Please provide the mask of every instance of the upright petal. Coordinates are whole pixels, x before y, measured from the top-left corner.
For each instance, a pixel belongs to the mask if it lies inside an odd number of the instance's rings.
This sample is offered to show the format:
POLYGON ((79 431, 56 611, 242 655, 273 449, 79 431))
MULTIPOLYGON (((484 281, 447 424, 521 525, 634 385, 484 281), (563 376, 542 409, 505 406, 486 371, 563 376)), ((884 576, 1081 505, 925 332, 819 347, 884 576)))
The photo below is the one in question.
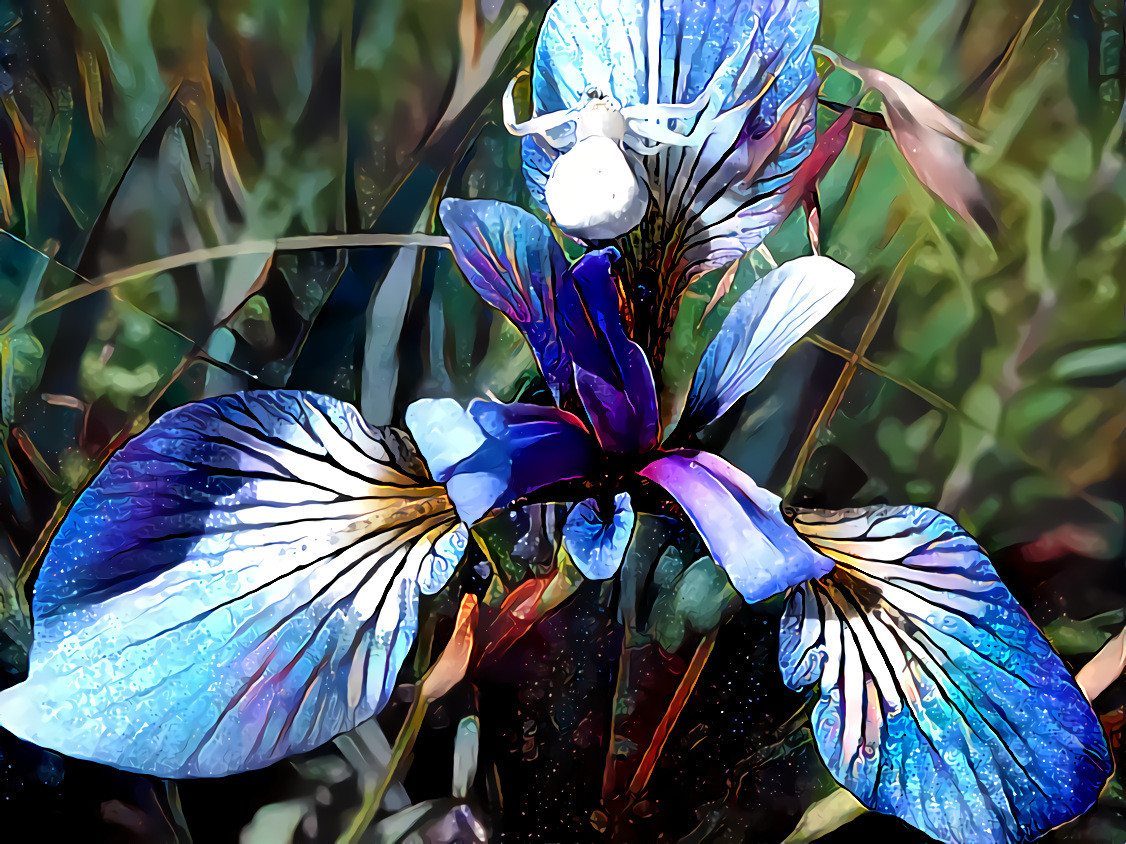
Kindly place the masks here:
POLYGON ((247 393, 191 404, 168 413, 117 452, 67 515, 43 562, 34 593, 35 634, 28 680, 0 694, 0 724, 20 736, 69 755, 145 773, 171 777, 214 776, 261 767, 288 755, 312 749, 379 711, 394 687, 396 674, 416 635, 418 591, 441 588, 464 548, 466 533, 444 491, 430 480, 407 438, 391 429, 372 429, 347 405, 316 394, 282 391, 247 393))
POLYGON ((586 578, 596 580, 607 579, 616 573, 622 563, 633 532, 635 517, 628 493, 622 492, 615 497, 611 505, 601 509, 595 499, 585 499, 572 509, 564 524, 562 540, 565 548, 575 564, 586 578))
POLYGON ((926 508, 881 506, 839 512, 803 511, 796 516, 793 527, 818 550, 839 562, 829 575, 796 588, 788 597, 779 644, 784 679, 793 689, 820 682, 820 697, 811 716, 818 747, 832 774, 870 808, 898 816, 934 837, 947 842, 1025 842, 1089 809, 1112 768, 1099 721, 1062 662, 1001 581, 978 545, 948 516, 926 508))
POLYGON ((854 273, 826 257, 810 256, 790 261, 761 278, 732 308, 715 338, 706 349, 698 366, 680 423, 693 432, 722 415, 730 406, 760 383, 777 360, 840 302, 852 286, 854 273))
POLYGON ((504 404, 476 399, 464 409, 453 399, 422 399, 407 407, 406 422, 435 479, 443 482, 463 521, 473 525, 494 507, 505 507, 524 495, 552 483, 584 477, 593 466, 597 448, 577 417, 555 408, 519 403, 504 404))
MULTIPOLYGON (((755 247, 794 205, 781 201, 796 167, 812 149, 817 74, 810 50, 818 22, 819 4, 814 0, 739 0, 729 3, 702 3, 691 0, 561 0, 550 8, 539 36, 533 66, 533 115, 580 111, 589 105, 591 90, 620 106, 628 124, 624 144, 631 156, 646 168, 650 187, 669 231, 658 233, 659 242, 667 242, 674 233, 682 239, 680 272, 698 273, 727 262, 755 247)), ((525 142, 524 170, 534 195, 541 195, 553 162, 570 148, 546 143, 533 148, 525 142)))
POLYGON ((524 334, 556 399, 570 387, 571 369, 569 358, 560 346, 555 317, 554 280, 562 275, 569 263, 547 226, 526 211, 505 203, 489 200, 466 200, 447 198, 441 203, 439 215, 451 239, 455 259, 471 286, 491 305, 505 314, 524 334))
POLYGON ((786 98, 780 89, 771 89, 770 77, 801 71, 790 84, 812 80, 814 70, 809 50, 818 24, 819 4, 813 0, 739 0, 729 3, 703 3, 692 0, 558 0, 548 11, 537 40, 533 68, 533 107, 537 116, 581 107, 591 87, 623 106, 689 104, 708 94, 721 113, 752 102, 775 107, 786 98))
POLYGON ((735 589, 750 603, 760 601, 807 579, 819 577, 833 567, 833 561, 814 551, 796 534, 783 518, 778 497, 759 487, 743 472, 718 456, 700 451, 681 449, 663 454, 643 469, 639 475, 659 484, 672 495, 698 530, 716 563, 726 571, 735 589))
POLYGON ((610 452, 643 453, 655 446, 659 433, 656 391, 653 376, 644 351, 628 337, 622 326, 618 288, 611 266, 618 253, 611 248, 584 255, 564 276, 558 288, 559 326, 563 343, 573 362, 576 389, 602 447, 610 452))

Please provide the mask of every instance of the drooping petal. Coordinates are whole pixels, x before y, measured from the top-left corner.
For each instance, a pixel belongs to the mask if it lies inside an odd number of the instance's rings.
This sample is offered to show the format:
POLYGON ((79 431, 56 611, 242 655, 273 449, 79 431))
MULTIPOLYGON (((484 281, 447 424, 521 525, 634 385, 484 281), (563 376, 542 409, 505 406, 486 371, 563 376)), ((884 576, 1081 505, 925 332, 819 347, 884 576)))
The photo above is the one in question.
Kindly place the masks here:
POLYGON ((863 66, 828 51, 824 53, 837 66, 857 77, 869 88, 879 93, 882 99, 881 109, 896 145, 910 167, 923 185, 967 222, 979 224, 985 232, 992 232, 997 224, 982 185, 965 161, 965 150, 976 143, 971 128, 901 79, 878 69, 863 66))
POLYGON ((602 513, 595 499, 586 499, 573 508, 564 524, 562 540, 565 548, 573 561, 586 578, 594 580, 604 580, 615 574, 620 567, 633 532, 635 517, 628 493, 622 492, 614 498, 612 510, 602 513))
POLYGON ((491 305, 505 314, 524 334, 556 399, 570 388, 571 370, 569 358, 560 346, 556 322, 554 280, 562 275, 568 265, 566 258, 545 224, 527 212, 512 205, 491 200, 467 200, 447 198, 440 204, 440 218, 450 237, 455 259, 471 286, 491 305))
POLYGON ((784 520, 778 497, 759 487, 745 473, 716 455, 694 450, 680 449, 660 455, 638 474, 659 484, 672 495, 699 531, 716 563, 726 571, 735 589, 750 603, 760 601, 807 579, 819 577, 832 568, 834 562, 810 549, 784 520))
POLYGON ((576 388, 600 443, 608 451, 627 453, 644 453, 656 445, 659 429, 655 383, 644 351, 629 338, 622 326, 617 283, 612 271, 612 261, 618 256, 613 247, 584 255, 561 279, 557 292, 559 328, 563 343, 573 362, 576 388))
MULTIPOLYGON (((533 111, 538 116, 583 107, 591 89, 619 104, 628 119, 627 151, 645 167, 652 192, 668 229, 655 235, 661 243, 681 237, 680 274, 696 274, 723 264, 754 248, 794 205, 781 202, 796 167, 812 149, 817 75, 810 49, 818 21, 820 5, 814 0, 741 0, 729 3, 702 3, 689 0, 561 0, 550 8, 539 36, 533 67, 533 111), (657 143, 656 154, 639 154, 657 143)), ((554 160, 570 150, 544 143, 534 147, 524 141, 524 169, 533 195, 541 196, 554 160)))
POLYGON ((832 309, 851 288, 854 276, 850 270, 825 257, 809 256, 790 261, 761 278, 731 309, 717 335, 706 349, 698 366, 680 423, 693 432, 716 419, 740 398, 759 384, 776 361, 832 309))
POLYGON ((472 526, 494 507, 506 507, 518 498, 549 484, 584 477, 593 463, 597 447, 577 417, 555 408, 519 403, 505 404, 476 399, 464 408, 452 399, 422 399, 411 404, 406 411, 406 423, 434 477, 444 484, 462 520, 472 526))
POLYGON ((840 512, 808 511, 798 513, 793 526, 807 541, 839 563, 829 575, 791 591, 782 624, 780 658, 784 679, 793 689, 820 682, 820 696, 811 716, 818 747, 832 774, 870 808, 898 816, 937 839, 952 842, 1027 841, 1089 809, 1110 772, 1111 762, 1098 719, 1062 662, 1001 581, 978 545, 948 516, 926 508, 880 506, 840 512))
POLYGON ((406 437, 390 428, 372 429, 346 404, 311 393, 279 391, 241 394, 190 404, 168 413, 117 452, 67 515, 44 560, 34 591, 34 633, 29 680, 0 694, 0 724, 17 735, 61 752, 135 771, 171 777, 214 776, 261 767, 290 754, 310 750, 376 713, 386 701, 416 633, 418 592, 440 589, 464 549, 466 533, 443 489, 432 482, 406 437))

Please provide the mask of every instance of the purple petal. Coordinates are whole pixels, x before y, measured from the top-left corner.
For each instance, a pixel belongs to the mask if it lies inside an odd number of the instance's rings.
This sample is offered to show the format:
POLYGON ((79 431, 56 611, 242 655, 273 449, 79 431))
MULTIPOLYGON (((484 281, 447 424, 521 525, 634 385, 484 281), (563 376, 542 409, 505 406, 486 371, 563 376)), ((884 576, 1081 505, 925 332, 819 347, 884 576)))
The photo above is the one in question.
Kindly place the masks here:
POLYGON ((584 255, 561 280, 557 295, 561 338, 573 361, 576 387, 600 443, 605 450, 626 453, 644 453, 655 446, 659 433, 656 392, 652 373, 643 350, 627 336, 622 326, 617 283, 610 265, 618 254, 611 248, 584 255))
POLYGON ((414 402, 406 411, 406 422, 434 477, 444 484, 463 521, 473 525, 491 509, 507 506, 527 493, 559 481, 580 478, 589 473, 598 449, 578 418, 555 408, 519 403, 505 404, 475 399, 465 410, 453 399, 425 399, 414 402))
POLYGON ((545 224, 527 212, 514 206, 491 200, 466 200, 446 198, 440 205, 439 216, 450 237, 455 259, 470 285, 491 305, 504 313, 524 333, 556 400, 570 388, 571 368, 569 359, 560 344, 555 316, 555 281, 568 267, 566 258, 545 224))
POLYGON ((406 436, 389 428, 371 429, 353 408, 312 392, 251 392, 190 404, 168 413, 118 451, 70 510, 43 561, 33 594, 35 623, 29 680, 0 694, 0 723, 21 737, 76 757, 150 774, 172 777, 216 776, 261 767, 288 755, 313 749, 378 712, 395 686, 396 674, 416 635, 419 592, 440 589, 463 551, 467 534, 444 490, 433 482, 406 436))
POLYGON ((759 487, 743 472, 718 456, 705 452, 682 449, 663 454, 641 470, 640 475, 661 485, 680 505, 700 533, 716 563, 725 569, 734 587, 750 603, 762 600, 803 581, 821 576, 833 568, 833 561, 811 549, 783 519, 778 497, 759 487))

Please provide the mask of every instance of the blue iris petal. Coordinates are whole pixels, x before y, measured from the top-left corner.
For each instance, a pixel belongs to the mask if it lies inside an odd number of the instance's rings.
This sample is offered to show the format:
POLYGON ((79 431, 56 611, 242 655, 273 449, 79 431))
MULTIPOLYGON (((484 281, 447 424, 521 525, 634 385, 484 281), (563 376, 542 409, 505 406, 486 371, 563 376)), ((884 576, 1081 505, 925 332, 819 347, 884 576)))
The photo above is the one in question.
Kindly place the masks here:
POLYGON ((813 546, 840 562, 828 576, 796 588, 788 598, 779 641, 783 679, 793 688, 819 683, 820 697, 811 715, 818 748, 832 774, 868 807, 902 818, 935 838, 950 842, 1027 841, 1089 809, 1112 768, 1099 721, 1062 662, 1001 581, 978 545, 948 516, 926 508, 881 506, 841 512, 803 512, 793 525, 813 546))
POLYGON ((820 576, 832 568, 832 561, 810 549, 783 520, 778 497, 759 487, 743 472, 718 456, 694 450, 680 449, 663 454, 638 473, 669 491, 700 533, 716 563, 725 570, 736 590, 749 602, 760 601, 806 579, 820 576))
POLYGON ((533 70, 533 104, 538 115, 559 111, 582 104, 584 95, 591 86, 626 107, 650 102, 649 40, 651 11, 660 15, 658 88, 653 99, 658 103, 690 103, 711 88, 721 109, 727 110, 749 102, 760 102, 771 111, 787 100, 787 92, 806 85, 814 74, 809 49, 818 24, 819 4, 813 0, 738 0, 728 3, 702 3, 697 0, 625 0, 559 0, 548 11, 537 42, 533 70), (780 87, 768 88, 771 74, 782 78, 780 87))
POLYGON ((634 528, 635 516, 628 493, 622 492, 614 498, 612 511, 602 513, 595 499, 588 499, 576 505, 569 514, 564 526, 562 539, 564 547, 575 564, 587 579, 602 580, 610 577, 620 568, 634 528))
MULTIPOLYGON (((583 106, 590 88, 612 98, 626 110, 648 104, 701 104, 695 116, 666 117, 650 125, 686 136, 701 128, 705 136, 684 144, 666 144, 658 153, 641 157, 656 202, 672 232, 682 239, 677 274, 692 275, 729 262, 754 248, 792 210, 805 186, 791 184, 797 167, 811 152, 814 140, 817 79, 811 49, 819 18, 818 0, 739 0, 729 3, 703 3, 690 0, 560 0, 549 9, 537 43, 533 68, 533 115, 543 115, 583 106), (649 57, 651 32, 657 34, 659 58, 649 57), (652 14, 661 15, 656 29, 649 26, 652 14)), ((524 142, 524 170, 534 196, 541 198, 552 164, 561 152, 524 142)), ((633 123, 631 131, 644 134, 646 126, 633 123)))
POLYGON ((434 477, 444 483, 462 519, 472 525, 494 507, 504 507, 528 493, 554 482, 583 477, 593 464, 595 445, 577 417, 554 408, 518 403, 504 404, 475 399, 465 410, 453 399, 422 399, 409 406, 406 413, 407 424, 434 477))
POLYGON ((527 212, 508 204, 490 200, 466 200, 447 198, 440 204, 440 218, 450 237, 456 261, 469 282, 485 301, 505 314, 524 334, 556 399, 570 388, 571 372, 570 361, 560 345, 556 326, 553 279, 561 275, 568 266, 565 256, 545 224, 527 212))
POLYGON ((717 335, 704 352, 693 381, 680 424, 692 432, 717 418, 739 399, 761 382, 775 362, 837 304, 851 288, 854 273, 830 259, 822 257, 806 257, 793 260, 767 274, 742 296, 730 311, 717 335))
POLYGON ((617 282, 611 268, 617 253, 613 247, 584 255, 559 281, 557 295, 559 328, 562 340, 573 361, 576 387, 600 443, 608 451, 630 453, 648 451, 656 444, 659 430, 655 385, 645 352, 627 336, 622 326, 617 282))
POLYGON ((316 394, 279 391, 248 393, 190 404, 168 413, 118 451, 69 512, 43 561, 34 594, 35 635, 28 680, 0 694, 0 723, 21 737, 70 755, 140 772, 172 777, 211 776, 256 768, 321 744, 379 711, 394 688, 396 674, 416 635, 419 588, 440 589, 464 549, 466 533, 443 489, 433 483, 408 440, 392 429, 372 429, 347 405, 316 394))

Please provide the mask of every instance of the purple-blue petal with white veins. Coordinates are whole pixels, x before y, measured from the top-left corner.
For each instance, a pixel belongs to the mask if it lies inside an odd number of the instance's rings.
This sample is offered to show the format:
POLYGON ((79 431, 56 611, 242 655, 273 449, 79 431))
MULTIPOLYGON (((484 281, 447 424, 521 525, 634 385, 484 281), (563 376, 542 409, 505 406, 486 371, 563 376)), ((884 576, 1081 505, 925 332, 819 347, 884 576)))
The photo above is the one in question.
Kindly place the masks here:
MULTIPOLYGON (((729 3, 704 3, 686 0, 560 0, 549 9, 537 42, 533 66, 533 117, 580 107, 590 87, 613 98, 625 109, 647 105, 689 104, 711 96, 695 115, 660 117, 641 123, 685 135, 697 130, 697 138, 687 144, 664 144, 658 153, 638 157, 647 171, 650 188, 672 231, 683 228, 682 254, 677 273, 693 275, 724 264, 753 249, 788 214, 795 202, 786 199, 796 167, 813 150, 817 80, 811 48, 819 18, 818 0, 739 0, 729 3), (650 68, 651 36, 655 36, 657 60, 650 68), (659 11, 659 26, 650 28, 650 14, 659 11)), ((540 197, 554 161, 562 152, 542 145, 534 148, 524 141, 524 171, 533 195, 540 197)))
POLYGON ((563 528, 562 542, 573 562, 586 578, 594 580, 604 580, 616 573, 624 558, 635 525, 635 516, 628 493, 622 491, 613 500, 612 505, 602 508, 593 498, 577 503, 568 515, 563 528))
POLYGON ((699 532, 716 563, 725 570, 736 590, 750 603, 760 601, 806 580, 822 576, 833 567, 833 561, 809 547, 784 520, 778 497, 758 486, 741 470, 714 454, 685 448, 663 453, 640 471, 640 475, 660 485, 677 501, 699 532))
POLYGON ((28 680, 0 693, 0 724, 17 735, 62 753, 134 771, 169 777, 217 776, 264 766, 291 754, 311 750, 378 712, 394 688, 397 672, 416 635, 418 592, 441 589, 464 550, 467 535, 443 489, 432 481, 406 436, 389 428, 371 429, 352 407, 313 393, 264 390, 202 401, 170 411, 120 449, 74 504, 44 556, 33 597, 34 636, 28 680))
POLYGON ((851 271, 826 257, 808 256, 789 261, 757 281, 732 307, 716 336, 705 350, 697 369, 679 424, 692 433, 719 417, 734 403, 760 383, 777 360, 827 314, 850 290, 854 276, 851 271))
POLYGON ((1058 656, 1002 582, 978 544, 946 514, 915 506, 877 506, 843 511, 797 511, 793 528, 817 550, 833 556, 839 564, 826 577, 797 586, 788 596, 781 629, 779 654, 783 678, 791 688, 820 685, 811 720, 818 749, 831 773, 867 807, 899 817, 937 839, 949 842, 1026 842, 1090 809, 1113 766, 1098 717, 1058 656))
POLYGON ((612 247, 583 255, 559 281, 557 290, 558 320, 562 342, 573 362, 576 389, 600 443, 605 450, 620 453, 644 453, 655 446, 659 433, 656 388, 645 352, 629 338, 622 326, 617 282, 611 267, 618 254, 612 247))
POLYGON ((470 285, 491 305, 506 315, 524 334, 556 399, 569 389, 571 381, 570 360, 560 345, 556 323, 554 282, 568 267, 567 259, 544 223, 519 207, 492 200, 467 200, 447 198, 440 205, 439 216, 449 235, 455 259, 470 285))
POLYGON ((406 423, 433 476, 444 485, 462 520, 472 526, 490 510, 512 504, 517 499, 552 483, 584 477, 593 465, 598 447, 577 417, 559 409, 537 405, 473 400, 465 409, 453 399, 422 399, 411 404, 406 411, 406 423))

